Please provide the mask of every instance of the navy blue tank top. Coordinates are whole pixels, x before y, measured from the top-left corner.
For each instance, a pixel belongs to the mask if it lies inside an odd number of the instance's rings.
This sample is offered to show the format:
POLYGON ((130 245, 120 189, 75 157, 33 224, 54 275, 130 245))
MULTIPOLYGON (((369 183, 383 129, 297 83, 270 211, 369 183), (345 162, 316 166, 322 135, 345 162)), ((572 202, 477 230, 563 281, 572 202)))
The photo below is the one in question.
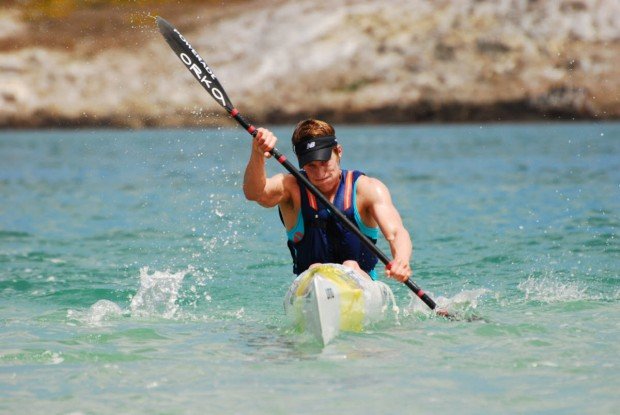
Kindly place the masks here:
MULTIPOLYGON (((355 260, 365 272, 375 279, 376 275, 374 268, 378 260, 375 254, 362 243, 357 236, 345 227, 299 180, 301 206, 296 225, 288 233, 288 245, 293 261, 293 272, 298 275, 310 267, 313 263, 342 263, 347 260, 355 260)), ((363 173, 358 171, 349 171, 343 170, 338 188, 333 202, 334 206, 338 209, 372 241, 376 243, 379 232, 379 227, 371 228, 363 224, 356 205, 356 191, 357 181, 363 173)), ((302 169, 301 174, 307 175, 302 169)))

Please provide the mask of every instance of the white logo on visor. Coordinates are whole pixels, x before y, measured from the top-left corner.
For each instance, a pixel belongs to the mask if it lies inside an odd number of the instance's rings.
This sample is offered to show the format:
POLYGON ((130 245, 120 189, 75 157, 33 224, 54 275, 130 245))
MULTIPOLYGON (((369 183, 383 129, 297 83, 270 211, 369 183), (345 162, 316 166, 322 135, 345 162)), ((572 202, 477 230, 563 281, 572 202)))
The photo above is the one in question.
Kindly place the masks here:
POLYGON ((311 142, 307 143, 306 151, 307 150, 315 147, 316 143, 317 142, 311 142))

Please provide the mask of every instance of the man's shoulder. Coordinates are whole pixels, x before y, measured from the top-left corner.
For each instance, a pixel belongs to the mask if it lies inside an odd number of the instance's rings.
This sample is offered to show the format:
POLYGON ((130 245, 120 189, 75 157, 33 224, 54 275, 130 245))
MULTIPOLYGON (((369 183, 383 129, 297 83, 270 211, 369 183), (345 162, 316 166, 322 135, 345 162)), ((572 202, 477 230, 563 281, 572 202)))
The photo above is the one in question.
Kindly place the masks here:
POLYGON ((369 191, 377 187, 386 187, 379 179, 363 174, 364 175, 360 175, 357 181, 358 189, 363 191, 367 190, 369 191))
POLYGON ((297 182, 295 178, 292 174, 286 173, 278 173, 268 178, 269 181, 280 183, 285 186, 296 186, 297 182))
POLYGON ((288 188, 298 188, 299 186, 297 180, 293 175, 289 173, 290 174, 282 174, 282 181, 284 186, 288 188))
POLYGON ((382 198, 386 195, 389 195, 389 191, 386 185, 380 180, 376 178, 369 176, 363 175, 358 178, 356 193, 359 198, 361 196, 364 201, 369 202, 373 202, 377 201, 382 198))

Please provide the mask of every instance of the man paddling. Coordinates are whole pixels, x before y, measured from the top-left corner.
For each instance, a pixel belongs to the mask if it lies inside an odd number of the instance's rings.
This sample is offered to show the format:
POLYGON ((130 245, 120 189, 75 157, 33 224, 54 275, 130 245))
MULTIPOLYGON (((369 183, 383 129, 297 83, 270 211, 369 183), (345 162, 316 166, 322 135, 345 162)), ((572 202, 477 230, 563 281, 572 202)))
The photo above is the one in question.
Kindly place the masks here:
MULTIPOLYGON (((268 129, 260 128, 252 142, 252 151, 245 171, 243 189, 246 198, 268 208, 278 206, 281 218, 287 231, 289 248, 294 261, 294 272, 298 275, 314 264, 323 263, 341 263, 375 279, 377 258, 353 233, 348 230, 291 174, 278 174, 267 179, 264 160, 269 157, 269 151, 275 147, 278 138, 268 129)), ((357 171, 346 171, 341 169, 340 163, 343 151, 336 138, 334 128, 324 121, 309 119, 299 123, 294 130, 292 141, 302 172, 317 189, 342 212, 370 239, 375 243, 380 230, 389 243, 393 259, 385 273, 390 277, 404 283, 411 275, 410 262, 412 243, 408 232, 403 225, 401 217, 392 202, 388 188, 380 181, 357 171)))
MULTIPOLYGON (((244 190, 248 198, 269 207, 279 205, 284 224, 292 230, 296 227, 295 212, 302 212, 300 194, 302 190, 298 181, 309 187, 312 194, 329 207, 328 211, 345 224, 347 229, 364 240, 364 244, 386 265, 389 276, 405 283, 430 309, 436 310, 436 304, 429 295, 408 278, 411 273, 409 262, 412 247, 410 239, 384 185, 373 179, 354 179, 360 186, 354 185, 352 194, 361 199, 352 204, 357 210, 359 221, 353 222, 330 203, 325 194, 335 198, 333 188, 329 189, 327 184, 333 182, 332 174, 323 177, 315 173, 311 174, 325 191, 318 190, 306 176, 297 170, 275 147, 276 138, 266 130, 259 131, 244 119, 229 99, 222 86, 209 67, 181 33, 164 19, 158 16, 157 25, 165 40, 206 91, 252 136, 259 135, 258 139, 254 140, 252 154, 249 161, 244 182, 244 190), (371 228, 376 223, 388 240, 394 257, 393 262, 367 238, 359 228, 362 223, 371 228), (292 176, 275 176, 267 180, 264 165, 265 151, 275 156, 278 161, 292 176)), ((354 249, 346 244, 352 239, 347 235, 334 236, 333 221, 328 221, 322 205, 320 210, 317 215, 309 220, 311 230, 321 229, 313 219, 321 219, 324 226, 330 224, 330 237, 318 243, 305 241, 304 246, 298 244, 305 236, 306 227, 295 231, 289 245, 294 258, 295 272, 300 273, 308 262, 334 261, 334 258, 324 258, 311 253, 318 245, 332 255, 336 251, 338 259, 345 257, 341 262, 360 267, 360 262, 355 259, 346 258, 354 249), (333 251, 338 245, 333 242, 344 240, 346 249, 333 251), (302 262, 297 255, 301 252, 307 255, 302 262)), ((300 134, 299 138, 317 138, 306 142, 306 149, 300 148, 299 158, 303 167, 313 161, 327 162, 319 166, 318 174, 330 167, 331 153, 329 159, 323 155, 327 138, 321 139, 320 147, 314 148, 320 135, 305 137, 300 134), (305 155, 313 152, 320 150, 321 157, 309 155, 310 160, 304 161, 305 155)), ((336 163, 340 160, 343 150, 336 145, 336 159, 336 163)), ((361 265, 367 266, 363 251, 354 254, 363 260, 361 265)), ((438 314, 448 316, 447 311, 435 310, 438 314)), ((342 177, 342 171, 337 163, 337 170, 342 177)), ((374 267, 367 271, 373 274, 374 267)))

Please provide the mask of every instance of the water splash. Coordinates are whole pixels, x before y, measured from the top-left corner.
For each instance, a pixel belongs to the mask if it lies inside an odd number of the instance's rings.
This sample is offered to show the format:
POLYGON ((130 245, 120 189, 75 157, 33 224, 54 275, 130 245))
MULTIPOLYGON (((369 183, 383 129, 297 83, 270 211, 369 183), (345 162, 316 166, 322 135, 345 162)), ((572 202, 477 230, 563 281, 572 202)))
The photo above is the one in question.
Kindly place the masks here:
POLYGON ((76 321, 82 324, 93 326, 102 326, 106 322, 120 317, 124 314, 122 308, 112 301, 106 300, 99 300, 86 311, 68 310, 67 317, 70 320, 76 321))
MULTIPOLYGON (((456 319, 474 320, 478 319, 475 313, 481 297, 491 291, 484 288, 473 290, 465 290, 456 294, 452 297, 445 297, 441 296, 436 298, 437 309, 446 310, 450 315, 456 319)), ((410 297, 410 303, 403 309, 403 313, 406 317, 411 314, 434 315, 434 312, 413 293, 409 293, 410 297)))
POLYGON ((574 301, 589 299, 586 293, 586 288, 582 287, 578 284, 574 282, 560 282, 557 278, 549 277, 535 278, 531 276, 526 280, 518 284, 518 289, 524 292, 526 301, 538 301, 548 303, 574 301))
POLYGON ((189 265, 186 270, 177 272, 165 271, 157 271, 151 272, 147 266, 140 269, 140 285, 136 293, 130 298, 131 302, 128 309, 124 309, 115 302, 104 299, 98 301, 86 310, 68 310, 67 314, 68 324, 72 325, 77 324, 92 326, 103 326, 108 322, 115 320, 121 317, 143 317, 173 319, 204 319, 208 316, 198 317, 190 313, 184 312, 183 308, 197 308, 201 302, 212 302, 211 295, 203 289, 208 279, 212 279, 210 272, 205 267, 204 272, 189 265), (185 276, 191 273, 193 276, 193 282, 186 290, 182 290, 182 286, 185 276))
POLYGON ((168 319, 174 318, 179 308, 178 300, 180 287, 183 280, 188 271, 180 271, 175 273, 168 271, 156 271, 149 273, 149 267, 144 267, 140 269, 140 286, 137 292, 132 298, 130 306, 132 316, 139 317, 162 317, 168 319))
POLYGON ((400 325, 399 314, 400 316, 400 309, 397 304, 395 297, 392 291, 388 285, 383 282, 379 281, 375 281, 375 283, 380 289, 384 294, 387 299, 382 309, 382 314, 385 314, 391 303, 391 309, 394 316, 394 320, 397 325, 400 325))

